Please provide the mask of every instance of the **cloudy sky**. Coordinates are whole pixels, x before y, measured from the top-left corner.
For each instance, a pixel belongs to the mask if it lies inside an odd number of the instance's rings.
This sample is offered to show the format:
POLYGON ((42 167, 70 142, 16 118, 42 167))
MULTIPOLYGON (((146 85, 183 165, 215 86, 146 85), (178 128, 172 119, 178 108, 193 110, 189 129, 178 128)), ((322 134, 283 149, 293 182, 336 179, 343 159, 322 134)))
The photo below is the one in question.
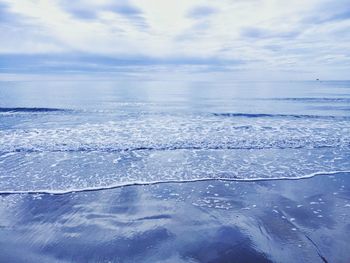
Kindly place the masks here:
POLYGON ((117 74, 121 72, 176 71, 203 73, 224 73, 228 75, 257 78, 298 79, 350 79, 350 0, 221 0, 217 1, 199 0, 74 0, 0 0, 0 74, 75 74, 117 74))

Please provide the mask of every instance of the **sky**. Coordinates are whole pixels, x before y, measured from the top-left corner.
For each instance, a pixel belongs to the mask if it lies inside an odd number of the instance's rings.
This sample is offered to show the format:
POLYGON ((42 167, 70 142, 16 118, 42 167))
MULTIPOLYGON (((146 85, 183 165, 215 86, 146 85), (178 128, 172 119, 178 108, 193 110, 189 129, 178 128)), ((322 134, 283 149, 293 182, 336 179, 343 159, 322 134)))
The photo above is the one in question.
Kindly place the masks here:
POLYGON ((229 76, 234 79, 274 79, 278 80, 321 79, 350 79, 350 0, 220 0, 216 1, 198 0, 73 0, 0 0, 0 77, 8 76, 57 74, 72 75, 101 75, 112 76, 140 74, 155 74, 169 77, 177 73, 202 76, 229 76))

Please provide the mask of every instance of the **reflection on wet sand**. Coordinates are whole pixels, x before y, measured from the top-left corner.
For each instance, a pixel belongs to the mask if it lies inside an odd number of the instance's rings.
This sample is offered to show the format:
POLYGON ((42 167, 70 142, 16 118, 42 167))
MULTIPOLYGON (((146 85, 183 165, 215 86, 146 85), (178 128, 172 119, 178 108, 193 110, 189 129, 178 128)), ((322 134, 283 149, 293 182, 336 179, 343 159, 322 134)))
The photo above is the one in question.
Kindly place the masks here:
POLYGON ((340 174, 335 176, 320 176, 308 179, 292 181, 234 182, 216 181, 124 187, 110 190, 60 195, 40 194, 0 195, 0 262, 7 262, 350 262, 349 246, 350 226, 348 219, 350 212, 349 174, 340 174))

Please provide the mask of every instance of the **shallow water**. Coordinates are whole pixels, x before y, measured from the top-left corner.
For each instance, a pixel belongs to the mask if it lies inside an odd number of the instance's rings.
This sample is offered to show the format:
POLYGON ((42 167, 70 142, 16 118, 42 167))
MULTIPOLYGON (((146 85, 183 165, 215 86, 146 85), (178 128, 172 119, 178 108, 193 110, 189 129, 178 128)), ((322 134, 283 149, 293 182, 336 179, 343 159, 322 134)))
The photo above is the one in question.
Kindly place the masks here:
POLYGON ((244 180, 309 177, 316 174, 350 171, 350 82, 158 82, 153 81, 140 82, 90 82, 76 81, 36 82, 1 82, 0 97, 0 192, 64 192, 115 187, 120 185, 174 181, 193 181, 211 178, 215 179, 244 180))

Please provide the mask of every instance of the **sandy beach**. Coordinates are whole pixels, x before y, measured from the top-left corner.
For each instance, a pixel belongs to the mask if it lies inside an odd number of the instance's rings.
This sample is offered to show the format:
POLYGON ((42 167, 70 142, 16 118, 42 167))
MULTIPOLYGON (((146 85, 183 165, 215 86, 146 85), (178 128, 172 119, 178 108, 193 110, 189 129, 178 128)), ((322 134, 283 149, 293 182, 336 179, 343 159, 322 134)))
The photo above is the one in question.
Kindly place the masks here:
POLYGON ((216 181, 124 187, 108 190, 57 195, 43 194, 30 194, 0 195, 0 242, 1 252, 0 261, 5 262, 345 262, 350 262, 348 239, 350 232, 349 218, 350 214, 350 192, 349 188, 350 174, 339 174, 331 176, 321 175, 310 179, 251 182, 234 182, 216 181))

